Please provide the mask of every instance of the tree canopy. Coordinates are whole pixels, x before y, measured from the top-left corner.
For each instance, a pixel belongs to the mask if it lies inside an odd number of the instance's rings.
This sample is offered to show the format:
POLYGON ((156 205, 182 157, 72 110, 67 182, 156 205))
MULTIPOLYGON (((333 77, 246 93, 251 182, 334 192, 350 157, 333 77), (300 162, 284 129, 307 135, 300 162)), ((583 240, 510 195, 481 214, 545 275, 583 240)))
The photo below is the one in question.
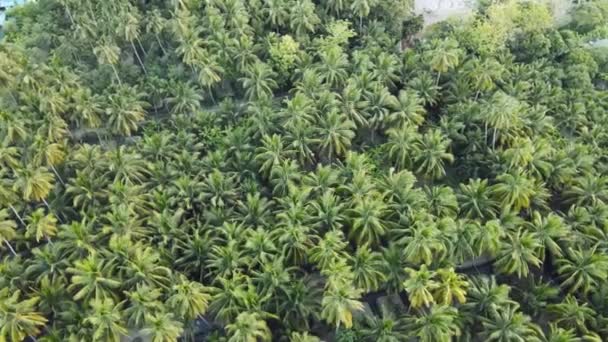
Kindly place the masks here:
POLYGON ((573 6, 568 24, 558 25, 546 3, 511 0, 483 2, 471 18, 447 20, 423 29, 410 1, 330 0, 38 0, 10 9, 0 42, 0 341, 118 341, 137 332, 155 341, 426 341, 608 341, 608 161, 608 48, 592 44, 608 38, 608 1, 592 0, 573 6))

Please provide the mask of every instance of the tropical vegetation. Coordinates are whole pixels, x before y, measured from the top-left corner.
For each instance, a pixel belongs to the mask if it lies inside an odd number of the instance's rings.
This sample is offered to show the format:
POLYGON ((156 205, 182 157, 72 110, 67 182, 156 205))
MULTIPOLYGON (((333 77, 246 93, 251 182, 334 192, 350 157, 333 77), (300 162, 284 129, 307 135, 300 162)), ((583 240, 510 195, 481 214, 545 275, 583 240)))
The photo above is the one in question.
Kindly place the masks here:
POLYGON ((593 44, 608 38, 608 1, 590 0, 573 5, 567 24, 555 20, 548 3, 510 0, 482 1, 472 17, 451 19, 422 29, 422 18, 413 14, 410 1, 332 0, 37 0, 10 10, 0 47, 0 341, 115 341, 140 333, 155 341, 432 341, 608 341, 608 61, 608 48, 593 44))

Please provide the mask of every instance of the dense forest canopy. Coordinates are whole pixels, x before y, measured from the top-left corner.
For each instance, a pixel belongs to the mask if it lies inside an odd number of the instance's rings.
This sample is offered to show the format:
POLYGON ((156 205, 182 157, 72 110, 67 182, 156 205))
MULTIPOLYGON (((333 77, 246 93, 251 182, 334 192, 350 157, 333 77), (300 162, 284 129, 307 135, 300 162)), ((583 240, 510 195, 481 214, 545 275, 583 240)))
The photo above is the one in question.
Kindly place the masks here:
POLYGON ((608 0, 585 1, 573 7, 569 24, 558 28, 545 2, 483 1, 472 18, 439 23, 420 32, 422 23, 407 0, 38 0, 10 10, 0 53, 0 341, 115 341, 138 332, 158 341, 380 341, 608 341, 608 225, 608 49, 590 44, 608 38, 608 0))

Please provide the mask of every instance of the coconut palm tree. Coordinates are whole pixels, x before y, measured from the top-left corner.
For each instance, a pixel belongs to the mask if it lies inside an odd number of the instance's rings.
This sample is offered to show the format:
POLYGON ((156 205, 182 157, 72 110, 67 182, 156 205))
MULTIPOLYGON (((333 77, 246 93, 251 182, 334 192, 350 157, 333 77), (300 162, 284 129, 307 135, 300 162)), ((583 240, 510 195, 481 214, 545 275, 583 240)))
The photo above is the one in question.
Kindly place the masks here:
POLYGON ((147 71, 134 43, 136 41, 139 45, 143 49, 141 42, 139 39, 140 33, 140 23, 141 19, 139 14, 136 8, 131 8, 129 5, 124 13, 123 19, 117 29, 119 35, 123 38, 130 44, 135 55, 141 67, 145 74, 147 74, 147 71))
POLYGON ((484 59, 472 59, 466 63, 465 67, 468 71, 467 75, 470 83, 472 84, 474 89, 478 89, 476 96, 476 99, 481 92, 487 92, 494 89, 497 81, 500 81, 505 70, 503 66, 494 58, 488 58, 484 59))
POLYGON ((237 200, 237 212, 241 215, 237 219, 249 226, 256 227, 265 227, 272 221, 271 214, 273 205, 273 201, 261 196, 261 193, 250 194, 248 193, 245 197, 245 201, 241 200, 237 200))
POLYGON ((498 183, 492 186, 492 191, 501 202, 501 206, 504 208, 511 208, 517 211, 529 208, 531 204, 531 200, 534 194, 534 182, 526 175, 518 171, 511 173, 505 173, 496 177, 498 183))
POLYGON ((57 244, 47 244, 33 249, 31 254, 35 257, 28 263, 24 273, 28 277, 33 279, 37 282, 41 282, 45 278, 54 281, 57 279, 64 277, 66 270, 69 265, 66 255, 57 244))
POLYGON ((321 21, 315 12, 315 5, 309 0, 296 0, 289 9, 289 19, 288 21, 290 29, 294 32, 297 37, 301 37, 310 32, 314 33, 316 31, 316 27, 321 21))
MULTIPOLYGON (((442 237, 442 232, 435 223, 424 220, 420 220, 415 222, 414 226, 404 230, 402 230, 405 235, 398 239, 397 243, 404 248, 403 253, 407 261, 417 264, 422 263, 426 265, 430 265, 435 260, 444 256, 447 251, 447 247, 445 241, 442 237)), ((401 235, 401 231, 396 231, 397 234, 401 235)))
POLYGON ((354 0, 351 4, 350 6, 350 10, 359 18, 359 31, 362 31, 363 24, 363 18, 368 16, 370 13, 371 9, 371 5, 369 1, 367 0, 354 0))
POLYGON ((453 163, 455 157, 448 151, 451 143, 451 140, 443 135, 439 130, 434 129, 429 131, 424 134, 416 142, 415 164, 418 166, 416 172, 432 179, 438 179, 446 175, 445 166, 445 162, 453 163))
POLYGON ((245 70, 245 77, 240 78, 239 80, 242 84, 245 91, 245 95, 248 100, 256 100, 268 98, 272 96, 273 90, 277 88, 276 77, 276 73, 267 65, 262 62, 256 62, 249 69, 245 70))
POLYGON ((35 236, 36 241, 39 242, 43 238, 50 242, 52 237, 57 234, 57 218, 52 214, 45 214, 45 209, 39 208, 30 215, 30 216, 26 218, 26 222, 28 222, 26 229, 26 237, 35 236))
POLYGON ((251 257, 254 264, 263 264, 268 262, 278 254, 278 249, 272 240, 269 232, 259 227, 258 229, 249 231, 249 234, 244 246, 247 255, 251 257))
POLYGON ((217 84, 222 80, 222 77, 225 72, 224 68, 216 56, 205 53, 194 63, 198 71, 197 78, 198 81, 201 86, 207 88, 209 95, 214 103, 216 101, 213 97, 212 87, 217 84))
POLYGON ((310 189, 312 194, 317 196, 331 192, 337 189, 339 185, 344 181, 338 169, 331 166, 325 166, 321 164, 317 164, 315 171, 307 174, 302 180, 303 186, 310 189))
POLYGON ((11 146, 4 142, 0 144, 0 166, 7 169, 13 169, 18 167, 20 158, 20 150, 15 146, 11 146))
MULTIPOLYGON (((97 305, 105 306, 109 302, 103 302, 104 299, 110 299, 114 296, 112 290, 118 288, 121 283, 113 277, 113 268, 112 264, 98 256, 92 254, 85 259, 75 261, 73 267, 68 267, 67 272, 73 274, 70 280, 71 284, 68 286, 68 290, 75 292, 73 296, 75 300, 86 300, 94 299, 100 301, 97 305)), ((114 304, 110 302, 111 306, 114 304)))
POLYGON ((120 267, 121 273, 121 278, 124 279, 123 285, 130 287, 134 287, 138 285, 145 284, 162 288, 167 288, 170 282, 171 270, 161 264, 161 258, 160 254, 149 247, 138 246, 136 245, 132 254, 128 258, 128 263, 124 266, 120 267))
POLYGON ((79 171, 76 172, 76 176, 70 179, 66 187, 66 193, 71 200, 74 207, 85 212, 90 212, 99 206, 106 197, 102 190, 107 186, 107 181, 104 179, 93 179, 90 177, 91 173, 79 171))
POLYGON ((409 278, 403 283, 403 287, 408 294, 408 298, 411 306, 414 308, 428 307, 435 303, 435 299, 431 293, 437 289, 439 285, 434 279, 436 275, 434 271, 428 270, 427 266, 423 264, 418 270, 410 268, 405 269, 409 276, 409 278))
POLYGON ((425 186, 424 190, 429 208, 430 214, 440 217, 450 217, 455 218, 458 211, 458 202, 452 188, 444 186, 435 186, 431 187, 425 186))
POLYGON ((297 92, 292 98, 284 100, 285 108, 282 109, 280 113, 282 119, 282 124, 289 129, 296 127, 305 125, 309 126, 315 121, 315 115, 317 111, 314 105, 312 98, 310 98, 302 92, 297 92))
POLYGON ((476 251, 479 255, 486 254, 492 256, 496 256, 502 246, 501 242, 506 233, 504 228, 499 220, 494 219, 486 222, 483 226, 479 226, 479 229, 475 231, 473 239, 474 239, 474 244, 476 251))
POLYGON ((375 291, 379 289, 381 283, 385 280, 385 276, 381 269, 384 267, 382 256, 380 253, 371 250, 366 244, 357 248, 355 253, 350 259, 353 275, 353 280, 356 287, 362 289, 367 292, 375 291))
POLYGON ((469 218, 476 218, 487 219, 496 217, 496 213, 498 208, 498 204, 492 197, 491 187, 488 186, 488 181, 479 179, 470 179, 467 184, 463 183, 459 184, 460 192, 456 195, 459 201, 460 207, 460 212, 469 218))
POLYGON ((405 124, 415 127, 419 126, 420 124, 424 122, 426 111, 422 104, 422 100, 416 92, 408 90, 400 90, 395 102, 391 106, 392 111, 387 118, 391 125, 400 126, 405 124))
POLYGON ((20 300, 21 294, 20 290, 12 291, 8 288, 4 288, 0 290, 0 322, 2 322, 2 326, 0 329, 0 339, 8 341, 22 341, 28 336, 33 337, 37 336, 41 331, 47 320, 41 313, 35 311, 35 307, 39 300, 39 297, 31 297, 24 300, 20 300))
POLYGON ((357 128, 366 127, 368 124, 368 122, 364 108, 365 107, 365 103, 363 99, 363 91, 354 84, 349 80, 348 84, 344 87, 340 96, 341 104, 341 110, 350 120, 356 124, 357 128))
POLYGON ((298 333, 300 332, 292 332, 290 336, 290 342, 320 342, 321 340, 317 337, 313 335, 309 335, 308 332, 298 333))
POLYGON ((440 75, 447 72, 451 69, 457 67, 460 62, 460 50, 458 49, 458 45, 456 41, 449 40, 445 40, 435 49, 431 51, 432 56, 430 62, 431 68, 437 72, 437 78, 436 85, 439 85, 440 75))
POLYGON ((141 331, 150 335, 153 342, 160 342, 164 341, 169 342, 177 342, 179 337, 183 334, 183 325, 180 321, 176 320, 172 313, 158 313, 148 316, 146 319, 148 323, 146 328, 141 331))
POLYGON ((226 175, 217 169, 213 169, 213 171, 204 177, 201 183, 200 194, 199 196, 201 201, 215 207, 224 207, 233 204, 237 196, 235 180, 235 175, 226 175))
POLYGON ((237 316, 235 321, 225 326, 229 336, 228 342, 242 342, 265 341, 270 341, 272 336, 270 330, 265 322, 262 318, 259 313, 243 312, 237 316))
POLYGON ((570 341, 575 342, 579 342, 583 340, 578 337, 574 329, 566 329, 559 327, 556 323, 551 323, 549 327, 549 331, 547 335, 546 341, 549 342, 570 341))
POLYGON ((363 245, 368 244, 375 246, 381 242, 382 238, 387 232, 387 227, 384 218, 386 214, 387 207, 378 193, 369 193, 359 200, 355 200, 352 208, 347 212, 351 220, 351 228, 349 236, 355 240, 358 244, 363 245))
POLYGON ((433 296, 439 304, 451 305, 454 300, 462 304, 466 302, 466 292, 469 284, 463 276, 455 272, 453 268, 442 268, 437 271, 438 280, 437 281, 437 286, 433 293, 433 296))
POLYGON ((411 79, 408 83, 408 87, 416 91, 422 100, 424 105, 429 105, 433 106, 437 103, 439 96, 439 88, 436 83, 433 79, 432 75, 428 72, 421 72, 420 74, 411 79))
POLYGON ((306 276, 302 278, 296 278, 292 281, 291 286, 287 287, 285 297, 279 305, 278 311, 287 322, 290 327, 297 327, 301 329, 308 330, 310 325, 310 321, 318 319, 321 307, 322 289, 320 288, 317 280, 311 277, 306 276))
POLYGON ((29 201, 43 201, 47 206, 46 199, 53 187, 54 176, 44 167, 36 167, 29 165, 28 165, 16 170, 16 179, 13 185, 13 189, 20 192, 24 200, 29 201))
POLYGON ((569 202, 578 204, 579 205, 588 205, 598 203, 608 203, 608 180, 604 177, 592 177, 588 175, 575 178, 572 185, 563 193, 568 199, 569 202))
POLYGON ((175 51, 182 57, 183 62, 187 65, 191 67, 192 72, 195 71, 194 67, 197 61, 201 59, 205 53, 203 46, 203 40, 198 36, 198 32, 189 27, 186 27, 179 29, 184 31, 179 39, 179 45, 175 51))
POLYGON ((122 84, 121 77, 120 79, 118 71, 116 68, 116 64, 118 64, 120 56, 120 49, 111 38, 107 37, 102 37, 97 46, 92 50, 97 58, 99 64, 104 65, 110 65, 112 69, 117 80, 118 84, 122 84))
POLYGON ((200 104, 203 99, 200 89, 188 82, 177 82, 172 85, 170 90, 171 96, 166 99, 166 103, 171 107, 171 111, 173 114, 194 113, 201 109, 201 105, 200 104))
POLYGON ((162 293, 160 289, 145 285, 138 285, 131 291, 126 291, 125 295, 129 302, 129 306, 124 311, 124 315, 127 321, 128 327, 136 327, 138 328, 145 327, 150 317, 163 309, 162 303, 160 299, 162 293))
POLYGON ((323 295, 321 317, 338 329, 342 325, 346 328, 351 328, 353 324, 353 313, 359 311, 363 310, 363 304, 359 300, 361 294, 361 290, 356 288, 346 279, 336 279, 333 281, 329 281, 325 291, 323 295))
POLYGON ((163 54, 168 54, 160 38, 163 32, 168 26, 167 19, 163 17, 159 9, 154 9, 148 12, 151 13, 147 17, 147 22, 145 27, 146 33, 151 33, 155 36, 156 41, 163 52, 163 54))
POLYGON ((538 326, 531 322, 530 317, 518 311, 518 305, 508 305, 491 314, 488 318, 482 318, 483 331, 482 334, 483 338, 488 341, 539 341, 544 336, 542 330, 538 326))
POLYGON ((540 239, 543 246, 540 253, 546 261, 548 253, 557 257, 561 257, 563 254, 562 249, 560 246, 560 242, 566 239, 570 235, 569 230, 564 221, 561 217, 555 214, 550 213, 544 218, 538 211, 534 211, 532 216, 533 218, 529 226, 530 230, 534 231, 540 239))
POLYGON ((188 280, 181 274, 174 283, 171 293, 167 301, 167 305, 176 311, 173 311, 180 317, 189 321, 194 319, 204 314, 207 310, 211 296, 209 293, 209 289, 197 282, 188 280))
POLYGON ((497 132, 507 136, 519 130, 522 124, 522 119, 520 113, 522 110, 522 105, 518 100, 502 92, 496 92, 483 110, 484 111, 482 120, 484 121, 485 127, 485 137, 487 142, 488 134, 488 126, 493 129, 492 142, 492 147, 495 148, 497 139, 497 132))
MULTIPOLYGON (((135 204, 142 199, 137 199, 138 190, 142 189, 135 184, 141 184, 149 172, 148 170, 149 166, 140 154, 130 149, 123 145, 106 153, 107 166, 106 164, 107 172, 106 176, 113 178, 110 188, 117 193, 117 200, 130 196, 129 200, 133 200, 135 204)), ((123 201, 115 204, 125 204, 129 201, 123 201)), ((110 198, 110 202, 116 202, 110 198)))
POLYGON ((413 165, 414 158, 417 152, 416 149, 417 147, 416 142, 420 139, 420 135, 417 131, 414 126, 407 124, 403 124, 403 125, 389 129, 387 132, 388 140, 386 144, 388 149, 389 156, 393 161, 395 166, 399 169, 406 169, 413 165))
POLYGON ((494 276, 489 276, 481 275, 471 278, 469 283, 470 285, 467 292, 467 303, 463 304, 463 309, 469 312, 472 312, 477 319, 484 317, 490 317, 493 315, 497 315, 499 310, 503 309, 503 307, 509 307, 517 303, 509 298, 510 288, 508 285, 502 284, 498 284, 494 276))
POLYGON ((270 181, 273 186, 273 194, 276 196, 282 196, 287 194, 289 189, 295 185, 296 181, 300 179, 299 166, 295 161, 288 159, 282 161, 277 165, 273 166, 270 175, 270 181))
POLYGON ((10 241, 14 240, 17 236, 17 232, 15 230, 17 226, 14 220, 9 219, 9 215, 6 209, 2 209, 0 212, 0 242, 4 243, 15 257, 17 254, 10 242, 10 241))
POLYGON ((321 117, 317 133, 318 135, 318 141, 320 149, 326 154, 329 161, 331 162, 334 155, 339 156, 343 156, 351 145, 351 142, 355 136, 354 130, 356 127, 354 123, 343 116, 334 111, 332 111, 321 117))
POLYGON ((428 310, 422 310, 419 316, 413 319, 414 331, 415 334, 421 341, 426 342, 437 341, 446 342, 450 341, 455 337, 460 335, 461 331, 458 324, 458 312, 456 308, 445 305, 434 305, 428 310))
POLYGON ((219 276, 227 276, 233 273, 238 272, 249 262, 243 255, 243 252, 240 248, 239 242, 234 239, 230 239, 225 245, 217 245, 213 246, 207 263, 207 267, 219 276))
POLYGON ((93 254, 96 250, 95 242, 97 238, 93 231, 95 222, 96 221, 85 218, 80 221, 73 221, 69 224, 61 226, 57 235, 59 240, 56 244, 61 250, 65 252, 69 260, 75 260, 83 258, 89 254, 93 254))
POLYGON ((363 326, 361 329, 361 333, 364 341, 393 342, 401 341, 407 339, 409 334, 407 330, 407 323, 404 318, 398 316, 389 308, 385 304, 380 307, 381 314, 379 316, 373 315, 364 315, 363 326))
POLYGON ((266 21, 275 29, 283 27, 288 20, 289 14, 289 7, 287 2, 283 0, 270 0, 264 4, 263 13, 266 21))
POLYGON ((317 143, 317 139, 313 138, 313 128, 310 124, 302 122, 289 127, 288 131, 286 133, 285 138, 291 149, 293 149, 299 163, 302 165, 312 164, 315 158, 315 154, 313 151, 313 145, 317 143))
POLYGON ((590 248, 585 248, 577 247, 567 250, 566 256, 557 260, 557 271, 561 278, 561 286, 569 289, 570 292, 575 292, 580 290, 584 293, 590 292, 598 285, 600 280, 605 278, 603 276, 608 274, 608 258, 604 254, 597 252, 599 246, 596 245, 590 248))
POLYGON ((375 142, 375 130, 377 130, 385 127, 390 110, 391 104, 395 103, 396 99, 390 92, 388 88, 379 84, 378 82, 374 82, 373 85, 368 92, 365 92, 364 97, 365 99, 364 104, 366 113, 365 115, 368 119, 369 126, 372 135, 371 138, 372 142, 375 142))
POLYGON ((333 265, 337 260, 342 259, 347 256, 343 251, 347 244, 344 238, 342 231, 338 230, 330 230, 322 238, 318 236, 315 240, 317 241, 315 245, 311 247, 309 252, 310 260, 317 265, 319 269, 324 270, 333 265))
POLYGON ((519 278, 528 276, 530 265, 538 267, 543 263, 538 254, 543 245, 538 235, 534 233, 528 232, 522 229, 512 232, 506 233, 506 240, 501 242, 501 245, 495 264, 501 272, 509 274, 515 273, 519 278))
POLYGON ((583 303, 582 305, 570 294, 566 296, 565 301, 555 304, 548 305, 548 311, 556 315, 558 319, 554 322, 568 329, 576 329, 583 333, 588 333, 587 325, 594 325, 597 314, 593 308, 589 307, 588 303, 583 303))
POLYGON ((283 160, 291 155, 293 151, 290 149, 284 147, 282 136, 275 134, 271 136, 265 135, 262 139, 262 146, 257 149, 255 158, 260 164, 260 171, 266 174, 270 174, 271 170, 283 160))
POLYGON ((102 105, 102 97, 92 93, 91 89, 87 88, 82 88, 77 90, 72 97, 74 102, 75 109, 73 118, 71 121, 75 122, 77 126, 85 126, 94 128, 100 127, 102 123, 102 118, 101 116, 103 112, 102 105))
POLYGON ((138 130, 138 124, 144 120, 146 114, 145 109, 148 105, 145 101, 141 100, 144 96, 137 87, 123 86, 119 86, 116 93, 110 94, 107 99, 108 103, 106 110, 106 114, 108 117, 107 126, 111 133, 130 136, 132 132, 138 130))
POLYGON ((126 336, 128 332, 121 319, 122 303, 115 304, 113 300, 109 298, 102 299, 98 298, 91 301, 90 304, 90 311, 88 317, 85 318, 84 322, 92 327, 94 332, 92 336, 92 341, 109 341, 116 342, 120 341, 121 336, 126 336))
POLYGON ((2 119, 0 122, 0 129, 4 135, 3 143, 12 144, 22 141, 27 137, 27 127, 29 123, 23 115, 19 115, 17 114, 11 115, 0 113, 0 118, 2 119))
POLYGON ((339 46, 329 46, 320 52, 321 61, 317 70, 317 74, 332 88, 338 88, 343 84, 348 75, 347 68, 349 64, 347 55, 342 50, 339 46))
POLYGON ((323 193, 322 197, 310 203, 311 211, 311 220, 313 227, 320 231, 340 229, 346 220, 345 209, 345 204, 339 202, 339 199, 332 190, 330 190, 323 193))

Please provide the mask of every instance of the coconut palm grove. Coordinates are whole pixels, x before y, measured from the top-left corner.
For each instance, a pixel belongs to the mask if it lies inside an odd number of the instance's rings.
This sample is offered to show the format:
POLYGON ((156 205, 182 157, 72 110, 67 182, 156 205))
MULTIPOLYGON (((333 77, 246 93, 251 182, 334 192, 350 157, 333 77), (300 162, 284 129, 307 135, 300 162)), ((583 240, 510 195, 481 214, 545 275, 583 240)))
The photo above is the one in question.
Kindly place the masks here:
POLYGON ((143 341, 310 342, 487 341, 510 342, 596 342, 608 340, 608 29, 608 0, 592 0, 575 3, 564 20, 558 20, 546 2, 509 0, 481 1, 476 12, 424 27, 410 0, 37 0, 8 10, 0 52, 0 341, 143 341))

